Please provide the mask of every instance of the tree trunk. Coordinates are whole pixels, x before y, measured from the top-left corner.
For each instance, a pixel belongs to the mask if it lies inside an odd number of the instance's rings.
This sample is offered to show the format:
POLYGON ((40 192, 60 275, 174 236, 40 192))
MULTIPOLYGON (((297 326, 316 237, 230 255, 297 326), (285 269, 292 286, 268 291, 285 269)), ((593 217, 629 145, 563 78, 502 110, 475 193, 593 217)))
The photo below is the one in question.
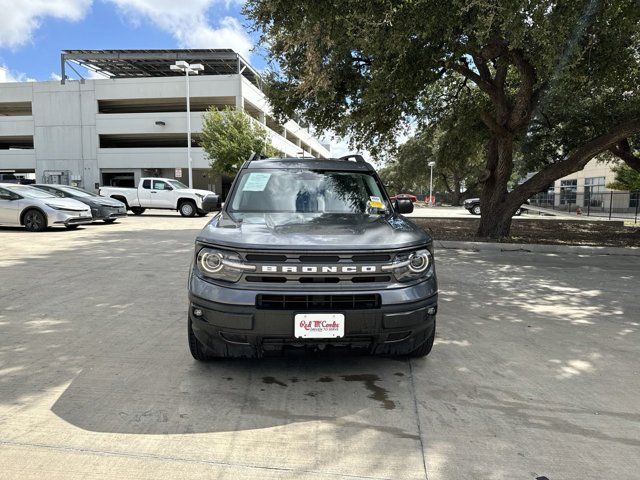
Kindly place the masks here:
POLYGON ((461 199, 460 201, 461 193, 461 181, 457 172, 454 172, 453 177, 453 190, 452 195, 453 193, 452 204, 456 206, 462 205, 461 204, 461 199))
POLYGON ((488 141, 487 150, 487 168, 480 198, 481 210, 481 218, 477 236, 495 239, 500 239, 509 235, 513 215, 520 205, 519 200, 510 195, 507 189, 513 166, 513 137, 506 135, 495 135, 488 141))

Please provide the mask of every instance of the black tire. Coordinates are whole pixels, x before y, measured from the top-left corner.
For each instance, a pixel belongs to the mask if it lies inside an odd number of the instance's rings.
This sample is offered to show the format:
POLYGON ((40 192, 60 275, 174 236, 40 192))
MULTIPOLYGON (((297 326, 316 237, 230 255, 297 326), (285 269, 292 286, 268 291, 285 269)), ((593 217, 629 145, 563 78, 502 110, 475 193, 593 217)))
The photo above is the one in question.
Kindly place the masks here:
POLYGON ((196 206, 194 202, 189 200, 185 200, 180 203, 178 207, 179 213, 184 217, 192 217, 196 215, 197 210, 196 206))
POLYGON ((66 229, 69 230, 74 230, 78 228, 80 226, 78 225, 65 225, 66 229))
POLYGON ((103 219, 104 223, 108 224, 112 224, 117 220, 115 219, 103 219))
POLYGON ((23 223, 27 231, 34 232, 41 232, 46 230, 47 226, 47 221, 46 217, 43 213, 35 209, 31 209, 24 213, 23 223))
POLYGON ((428 356, 432 349, 434 343, 436 330, 434 325, 434 329, 432 335, 428 338, 418 347, 414 351, 409 352, 408 356, 414 358, 420 358, 428 356))
POLYGON ((481 209, 479 204, 475 204, 470 211, 473 215, 480 215, 481 213, 481 209))
POLYGON ((189 319, 188 324, 188 339, 189 349, 191 354, 195 360, 202 361, 207 361, 212 359, 213 357, 208 351, 208 349, 198 340, 193 332, 191 319, 189 319))
POLYGON ((131 210, 134 215, 142 215, 146 209, 141 207, 132 207, 131 210))

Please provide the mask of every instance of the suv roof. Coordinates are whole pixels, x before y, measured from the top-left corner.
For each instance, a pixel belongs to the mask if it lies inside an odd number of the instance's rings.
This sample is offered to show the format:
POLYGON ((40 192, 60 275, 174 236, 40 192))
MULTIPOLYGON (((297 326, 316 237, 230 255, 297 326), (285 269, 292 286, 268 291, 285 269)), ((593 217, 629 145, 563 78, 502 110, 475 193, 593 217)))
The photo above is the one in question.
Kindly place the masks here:
POLYGON ((361 155, 350 155, 345 157, 324 159, 312 158, 282 157, 261 158, 253 156, 241 167, 245 169, 272 168, 297 169, 331 170, 346 171, 374 171, 373 166, 366 162, 361 155))

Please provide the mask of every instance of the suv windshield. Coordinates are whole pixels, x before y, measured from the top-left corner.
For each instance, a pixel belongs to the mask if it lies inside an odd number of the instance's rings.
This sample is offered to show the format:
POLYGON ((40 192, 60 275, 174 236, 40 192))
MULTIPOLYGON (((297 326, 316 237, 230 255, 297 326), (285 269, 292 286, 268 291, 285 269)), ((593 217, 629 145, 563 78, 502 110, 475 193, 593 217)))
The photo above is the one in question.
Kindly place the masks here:
POLYGON ((391 209, 382 193, 382 188, 372 174, 359 172, 279 169, 252 170, 241 173, 232 197, 228 203, 228 212, 232 214, 271 213, 329 214, 378 215, 391 209))

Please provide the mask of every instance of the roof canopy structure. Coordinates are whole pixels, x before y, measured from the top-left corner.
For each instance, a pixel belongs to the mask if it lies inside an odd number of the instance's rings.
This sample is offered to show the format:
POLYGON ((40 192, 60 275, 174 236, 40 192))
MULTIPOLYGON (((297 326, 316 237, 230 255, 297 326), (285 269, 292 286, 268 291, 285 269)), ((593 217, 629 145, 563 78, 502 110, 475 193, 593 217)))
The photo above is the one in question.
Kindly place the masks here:
POLYGON ((64 50, 61 54, 61 83, 67 79, 66 72, 67 65, 81 76, 68 62, 74 63, 110 78, 132 78, 155 77, 182 76, 181 72, 171 71, 170 66, 180 59, 189 63, 201 63, 204 67, 203 75, 218 75, 241 74, 260 89, 262 81, 258 72, 250 66, 248 62, 237 53, 230 49, 189 49, 161 50, 64 50))

